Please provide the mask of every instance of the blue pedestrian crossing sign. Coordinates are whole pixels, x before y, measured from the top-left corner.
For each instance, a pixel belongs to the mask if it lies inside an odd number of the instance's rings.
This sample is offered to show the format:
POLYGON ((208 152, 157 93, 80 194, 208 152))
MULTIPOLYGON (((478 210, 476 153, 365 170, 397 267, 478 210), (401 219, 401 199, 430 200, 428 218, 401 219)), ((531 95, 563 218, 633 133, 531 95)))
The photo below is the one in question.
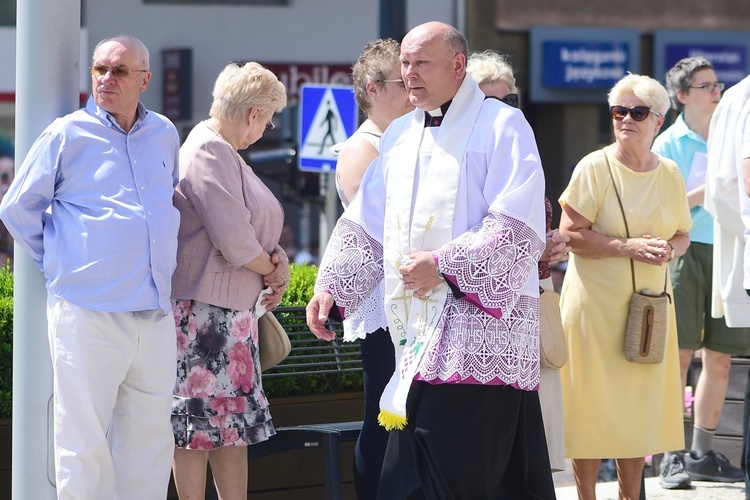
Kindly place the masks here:
POLYGON ((358 116, 358 110, 352 86, 339 86, 307 84, 301 86, 298 123, 299 127, 299 143, 298 166, 300 171, 319 172, 335 171, 337 157, 331 150, 331 146, 343 142, 351 136, 357 128, 358 116))

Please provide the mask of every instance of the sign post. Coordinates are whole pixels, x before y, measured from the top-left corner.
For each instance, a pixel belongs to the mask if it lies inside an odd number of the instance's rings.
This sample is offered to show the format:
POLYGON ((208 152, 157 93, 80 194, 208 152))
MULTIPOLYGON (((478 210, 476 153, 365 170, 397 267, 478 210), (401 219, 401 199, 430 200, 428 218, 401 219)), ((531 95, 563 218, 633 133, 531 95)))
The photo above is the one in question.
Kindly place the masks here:
POLYGON ((298 166, 300 171, 320 173, 320 193, 324 201, 323 208, 320 219, 319 244, 319 255, 322 255, 336 221, 337 211, 337 193, 335 187, 335 171, 338 155, 332 150, 332 146, 345 142, 356 130, 358 122, 358 110, 352 87, 348 86, 314 85, 304 84, 301 89, 299 111, 299 143, 298 166))

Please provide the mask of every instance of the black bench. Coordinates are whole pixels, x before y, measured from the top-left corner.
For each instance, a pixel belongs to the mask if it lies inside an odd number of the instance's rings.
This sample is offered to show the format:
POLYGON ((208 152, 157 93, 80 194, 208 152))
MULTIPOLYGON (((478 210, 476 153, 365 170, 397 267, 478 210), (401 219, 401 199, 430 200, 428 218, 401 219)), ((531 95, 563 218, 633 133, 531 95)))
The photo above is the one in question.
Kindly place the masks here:
POLYGON ((358 440, 362 425, 362 421, 322 424, 312 424, 277 428, 277 433, 268 440, 248 447, 248 459, 252 461, 275 453, 293 450, 322 447, 324 464, 325 484, 325 494, 327 500, 342 500, 339 447, 342 442, 358 440))
MULTIPOLYGON (((328 327, 340 335, 333 341, 325 341, 315 338, 306 325, 304 308, 278 308, 274 313, 289 335, 292 348, 288 358, 263 374, 263 381, 266 392, 283 393, 285 381, 293 382, 294 377, 318 377, 321 384, 335 384, 339 375, 346 373, 362 374, 361 352, 359 342, 343 342, 340 337, 344 326, 339 322, 330 322, 328 327)), ((277 434, 266 441, 248 446, 248 460, 251 461, 277 453, 292 450, 322 447, 324 461, 325 485, 326 499, 331 500, 342 500, 339 445, 343 442, 357 440, 362 427, 362 421, 348 422, 320 423, 276 428, 277 434)))

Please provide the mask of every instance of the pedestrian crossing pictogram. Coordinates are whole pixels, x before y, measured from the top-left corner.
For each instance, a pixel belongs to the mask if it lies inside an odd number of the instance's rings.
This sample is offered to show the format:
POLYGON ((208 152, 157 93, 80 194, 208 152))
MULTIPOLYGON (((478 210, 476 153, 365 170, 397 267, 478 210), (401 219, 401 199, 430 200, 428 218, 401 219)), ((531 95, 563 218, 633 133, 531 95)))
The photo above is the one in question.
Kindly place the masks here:
POLYGON ((345 141, 356 130, 358 118, 358 112, 352 86, 334 86, 304 85, 301 90, 299 113, 299 169, 305 171, 327 172, 335 170, 337 157, 331 150, 331 146, 345 141))

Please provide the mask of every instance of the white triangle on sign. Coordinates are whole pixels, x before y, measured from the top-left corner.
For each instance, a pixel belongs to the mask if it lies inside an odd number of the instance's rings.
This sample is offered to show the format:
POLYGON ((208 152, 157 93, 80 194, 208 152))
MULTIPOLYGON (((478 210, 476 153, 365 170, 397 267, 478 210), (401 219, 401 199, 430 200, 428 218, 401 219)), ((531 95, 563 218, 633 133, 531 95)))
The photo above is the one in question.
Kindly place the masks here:
POLYGON ((340 142, 344 142, 348 137, 347 133, 331 89, 329 87, 325 92, 311 124, 310 129, 305 139, 300 156, 304 158, 326 159, 336 162, 337 156, 330 151, 330 147, 340 142))

